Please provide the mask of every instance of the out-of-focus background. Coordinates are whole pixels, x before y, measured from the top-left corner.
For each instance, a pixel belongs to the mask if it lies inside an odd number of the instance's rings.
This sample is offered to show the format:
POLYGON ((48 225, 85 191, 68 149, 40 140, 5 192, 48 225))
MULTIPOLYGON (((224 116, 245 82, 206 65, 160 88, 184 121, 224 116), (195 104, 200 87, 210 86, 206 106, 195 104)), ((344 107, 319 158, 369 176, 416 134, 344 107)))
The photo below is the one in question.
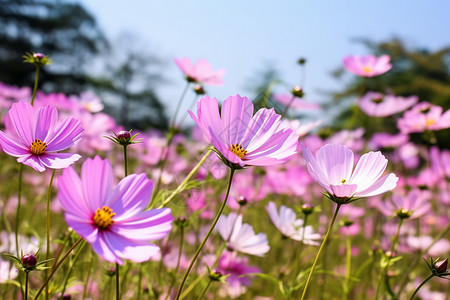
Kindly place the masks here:
MULTIPOLYGON (((42 70, 41 87, 44 91, 77 94, 90 89, 100 96, 108 112, 127 128, 165 128, 185 85, 183 75, 174 63, 174 58, 188 57, 194 61, 204 57, 217 69, 223 68, 227 70, 223 86, 204 86, 207 93, 221 100, 237 93, 256 100, 272 81, 279 82, 271 92, 285 93, 297 85, 303 86, 306 101, 322 104, 324 110, 336 116, 343 112, 335 108, 343 108, 354 100, 360 82, 352 75, 342 70, 341 62, 343 57, 350 54, 390 54, 395 67, 378 80, 371 81, 370 89, 384 91, 388 88, 398 95, 416 94, 423 100, 432 101, 448 110, 450 99, 450 34, 450 1, 345 1, 186 1, 182 0, 164 1, 88 1, 0 0, 0 81, 7 84, 31 86, 34 79, 33 66, 21 64, 24 52, 41 52, 49 55, 55 62, 42 70), (301 57, 307 60, 303 67, 296 63, 301 57)), ((181 108, 186 111, 193 96, 192 92, 181 108)), ((313 113, 305 116, 314 119, 321 116, 313 113)))

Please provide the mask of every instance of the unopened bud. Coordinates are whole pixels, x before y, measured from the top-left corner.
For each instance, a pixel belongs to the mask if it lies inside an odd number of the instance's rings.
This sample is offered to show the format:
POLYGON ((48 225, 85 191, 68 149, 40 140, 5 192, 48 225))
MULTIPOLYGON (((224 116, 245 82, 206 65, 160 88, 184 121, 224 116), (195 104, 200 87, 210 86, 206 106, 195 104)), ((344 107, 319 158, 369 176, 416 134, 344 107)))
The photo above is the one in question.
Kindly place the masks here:
POLYGON ((123 130, 118 133, 117 137, 119 140, 120 141, 129 141, 129 140, 131 137, 131 133, 127 131, 126 131, 123 130))
POLYGON ((22 265, 26 268, 33 268, 35 267, 37 263, 37 259, 35 255, 31 254, 26 254, 21 257, 22 265))
POLYGON ((109 268, 106 270, 106 274, 111 277, 115 276, 116 272, 116 269, 114 268, 109 268))
POLYGON ((308 215, 312 213, 313 213, 314 209, 314 205, 313 207, 312 205, 308 203, 304 203, 301 207, 301 212, 306 215, 308 215))
POLYGON ((237 200, 237 203, 241 206, 245 206, 248 202, 248 201, 244 196, 240 196, 237 200))
POLYGON ((291 91, 291 92, 293 96, 300 98, 302 98, 304 95, 304 93, 301 87, 297 86, 291 91))
POLYGON ((175 225, 181 228, 184 228, 188 226, 189 224, 189 220, 187 218, 183 217, 180 217, 174 221, 175 225))
POLYGON ((196 94, 199 95, 204 95, 206 93, 202 85, 198 84, 196 85, 195 85, 193 89, 196 94))
POLYGON ((437 272, 440 273, 445 273, 447 272, 448 262, 448 258, 446 258, 446 259, 442 261, 436 262, 434 266, 437 272))
POLYGON ((305 58, 301 58, 298 60, 298 64, 303 65, 306 63, 306 59, 305 58))

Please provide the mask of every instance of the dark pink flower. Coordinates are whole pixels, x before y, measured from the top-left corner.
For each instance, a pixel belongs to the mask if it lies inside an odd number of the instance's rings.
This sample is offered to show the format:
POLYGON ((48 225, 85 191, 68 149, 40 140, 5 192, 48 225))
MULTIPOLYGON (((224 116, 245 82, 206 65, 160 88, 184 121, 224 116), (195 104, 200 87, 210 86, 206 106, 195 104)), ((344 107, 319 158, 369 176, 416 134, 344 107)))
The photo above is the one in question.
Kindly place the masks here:
POLYGON ((373 55, 362 56, 356 55, 351 55, 353 56, 348 56, 343 59, 343 63, 345 68, 352 73, 359 76, 366 77, 372 77, 380 75, 385 73, 393 67, 390 63, 390 56, 384 55, 377 57, 373 55))
POLYGON ((246 97, 235 95, 227 98, 223 103, 220 114, 217 99, 206 96, 199 100, 197 104, 197 117, 190 110, 189 112, 192 118, 197 124, 207 138, 226 161, 233 165, 242 167, 249 166, 264 166, 277 165, 285 162, 297 153, 298 138, 292 130, 281 125, 281 116, 277 114, 273 109, 261 109, 253 116, 253 103, 246 97))
POLYGON ((403 117, 399 119, 397 125, 401 132, 403 133, 422 132, 428 130, 434 131, 443 129, 450 128, 450 109, 443 113, 443 107, 426 102, 421 102, 416 104, 412 109, 404 113, 403 117))
POLYGON ((80 124, 80 121, 71 117, 65 118, 63 122, 58 122, 58 112, 56 108, 51 106, 40 107, 36 110, 31 104, 20 101, 20 102, 13 104, 5 119, 6 132, 0 131, 0 143, 4 151, 11 156, 17 157, 17 161, 29 166, 42 173, 47 168, 58 169, 65 168, 72 164, 80 158, 80 155, 69 153, 57 153, 72 146, 81 139, 84 131, 80 124))
POLYGON ((58 197, 65 212, 65 219, 69 226, 82 237, 91 244, 96 253, 108 261, 123 264, 123 258, 138 262, 146 261, 160 252, 159 247, 148 242, 166 237, 171 229, 172 217, 169 208, 145 210, 151 198, 153 186, 153 182, 147 178, 146 174, 132 174, 121 180, 117 186, 113 188, 113 172, 112 167, 108 160, 103 160, 97 156, 93 159, 89 159, 82 165, 81 179, 73 168, 67 168, 59 178, 59 192, 58 197))
POLYGON ((199 59, 195 65, 191 61, 189 58, 183 57, 185 58, 176 59, 175 57, 175 62, 177 65, 186 76, 186 78, 189 82, 193 82, 206 84, 213 85, 222 85, 223 83, 222 77, 224 76, 226 72, 225 69, 220 69, 216 71, 212 70, 212 65, 205 59, 199 59))

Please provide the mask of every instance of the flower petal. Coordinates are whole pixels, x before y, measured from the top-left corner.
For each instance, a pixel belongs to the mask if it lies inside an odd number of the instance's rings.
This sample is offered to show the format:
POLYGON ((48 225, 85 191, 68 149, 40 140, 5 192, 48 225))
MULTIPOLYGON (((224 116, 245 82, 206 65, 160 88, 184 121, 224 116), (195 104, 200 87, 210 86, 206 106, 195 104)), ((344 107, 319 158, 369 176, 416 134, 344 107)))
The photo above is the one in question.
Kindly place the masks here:
POLYGON ((146 242, 136 241, 131 240, 125 237, 109 231, 104 234, 105 239, 110 249, 111 249, 115 256, 130 260, 138 263, 142 262, 147 261, 152 257, 159 253, 160 250, 158 246, 150 244, 146 242))
POLYGON ((354 157, 353 153, 350 149, 343 145, 335 144, 327 144, 319 149, 316 154, 316 159, 319 166, 327 175, 328 173, 329 184, 339 185, 343 183, 342 181, 344 180, 348 182, 350 180, 352 173, 354 157))
POLYGON ((249 124, 253 115, 253 103, 246 97, 242 97, 238 94, 234 96, 231 96, 224 100, 221 111, 221 118, 223 129, 223 139, 226 145, 230 146, 236 144, 236 143, 240 144, 249 124))
POLYGON ((24 145, 23 141, 20 140, 3 132, 4 131, 0 131, 0 142, 1 146, 5 153, 12 156, 17 157, 28 155, 30 154, 30 150, 24 145))
POLYGON ((35 111, 31 104, 21 101, 17 103, 14 103, 8 113, 10 120, 9 124, 12 125, 15 132, 19 138, 23 141, 25 145, 30 145, 34 142, 35 138, 34 133, 35 135, 34 129, 36 120, 35 119, 35 111))
POLYGON ((89 206, 89 211, 95 212, 97 208, 102 208, 107 203, 112 191, 113 179, 113 172, 111 164, 108 160, 102 160, 98 155, 93 159, 87 159, 85 163, 83 164, 81 172, 81 179, 85 198, 89 206))
POLYGON ((49 137, 53 134, 54 127, 58 120, 58 113, 56 108, 52 106, 47 105, 47 106, 39 108, 36 113, 36 116, 35 139, 39 139, 44 142, 48 141, 49 137))
POLYGON ((84 130, 81 126, 80 120, 69 117, 64 120, 54 131, 51 136, 47 137, 51 139, 46 141, 48 146, 46 151, 61 151, 66 149, 70 147, 79 141, 82 137, 84 130))
POLYGON ((39 158, 39 157, 33 154, 28 154, 30 155, 20 157, 16 160, 20 163, 22 163, 31 167, 37 171, 40 172, 42 172, 46 170, 45 166, 39 158))
POLYGON ((354 196, 357 197, 366 197, 378 195, 386 192, 390 191, 395 188, 399 179, 394 173, 390 173, 390 174, 384 176, 378 180, 368 188, 365 190, 356 192, 354 196))
POLYGON ((81 217, 85 219, 90 219, 94 215, 95 211, 91 211, 84 197, 81 180, 74 168, 70 167, 65 169, 64 168, 62 175, 58 177, 58 198, 61 204, 62 208, 66 211, 81 217))
POLYGON ((386 168, 388 161, 380 152, 370 152, 363 155, 360 159, 357 164, 354 172, 349 182, 347 183, 358 184, 358 195, 359 192, 368 188, 373 184, 381 177, 383 173, 386 168))
POLYGON ((41 160, 42 164, 49 168, 56 169, 63 169, 68 167, 77 161, 81 158, 81 156, 77 154, 67 153, 43 153, 45 154, 39 156, 40 160, 41 160))
POLYGON ((97 239, 90 243, 94 251, 100 256, 106 260, 112 263, 117 263, 123 266, 123 262, 113 249, 111 249, 109 243, 106 242, 106 238, 105 237, 108 232, 105 232, 99 231, 99 234, 97 234, 97 239))

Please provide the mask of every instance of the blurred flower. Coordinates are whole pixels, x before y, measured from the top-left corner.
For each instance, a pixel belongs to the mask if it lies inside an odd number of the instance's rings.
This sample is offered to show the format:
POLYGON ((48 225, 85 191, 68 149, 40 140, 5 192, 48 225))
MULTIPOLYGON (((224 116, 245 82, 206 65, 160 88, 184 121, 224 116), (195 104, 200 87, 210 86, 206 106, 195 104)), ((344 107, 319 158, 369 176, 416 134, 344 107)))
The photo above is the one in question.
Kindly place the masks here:
POLYGON ((58 122, 58 112, 56 108, 50 106, 42 107, 36 110, 29 104, 21 101, 13 104, 5 119, 6 132, 0 131, 0 143, 4 151, 8 154, 18 158, 17 161, 31 167, 42 173, 46 168, 58 169, 65 168, 77 161, 81 156, 77 154, 67 153, 56 153, 70 147, 81 140, 84 131, 80 124, 80 121, 71 117, 66 118, 63 122, 58 122))
POLYGON ((346 69, 352 73, 359 76, 366 77, 372 77, 380 75, 385 73, 393 67, 390 63, 390 56, 384 55, 377 57, 373 55, 362 56, 356 55, 351 55, 353 56, 348 56, 343 59, 343 64, 346 69))
POLYGON ((264 166, 277 165, 285 162, 289 159, 297 152, 298 138, 292 130, 281 126, 281 116, 275 113, 274 109, 260 109, 253 117, 253 103, 246 97, 235 95, 227 98, 223 103, 220 116, 217 99, 206 96, 199 100, 197 104, 197 117, 190 110, 189 112, 192 118, 197 124, 210 142, 220 154, 223 161, 229 166, 233 168, 241 168, 247 166, 264 166))
POLYGON ((117 187, 113 188, 113 172, 112 167, 108 160, 103 160, 97 156, 93 159, 89 159, 83 164, 80 178, 73 168, 65 169, 63 173, 59 178, 59 192, 58 197, 65 212, 65 219, 69 226, 82 237, 91 244, 95 252, 108 261, 123 264, 122 258, 138 262, 146 261, 159 252, 159 247, 148 242, 165 237, 171 229, 172 217, 168 208, 145 211, 152 193, 153 185, 152 181, 147 178, 146 174, 131 174, 120 181, 117 187))
POLYGON ((363 155, 358 162, 353 172, 354 153, 345 146, 336 144, 327 144, 319 149, 314 157, 310 150, 302 144, 303 154, 305 158, 308 170, 313 178, 328 192, 330 199, 338 203, 343 204, 355 201, 355 198, 374 196, 387 192, 395 188, 398 178, 392 173, 381 177, 388 163, 387 159, 379 152, 370 152, 363 155))
POLYGON ((446 149, 440 150, 436 147, 431 147, 430 152, 430 156, 431 164, 433 171, 437 173, 442 178, 450 178, 450 151, 446 149))
POLYGON ((81 107, 86 110, 92 113, 96 113, 101 111, 104 109, 104 105, 102 103, 100 98, 92 92, 91 91, 87 91, 85 92, 81 92, 80 97, 72 96, 69 98, 73 101, 74 101, 78 102, 81 107))
POLYGON ((413 105, 418 101, 418 96, 402 97, 398 97, 394 95, 384 95, 380 93, 374 92, 368 92, 360 99, 359 103, 359 107, 368 115, 374 117, 385 117, 390 116, 403 111, 409 108, 413 105))
POLYGON ((251 284, 249 276, 245 276, 245 274, 254 273, 260 273, 261 271, 258 267, 250 266, 248 257, 238 257, 236 252, 224 252, 220 258, 219 261, 217 270, 224 275, 230 275, 226 279, 227 285, 221 285, 221 289, 230 297, 235 298, 246 292, 245 286, 250 286, 251 284))
POLYGON ((427 252, 428 255, 437 257, 443 255, 447 254, 450 250, 450 242, 446 239, 441 239, 434 243, 433 237, 429 236, 422 236, 418 237, 414 236, 407 236, 406 242, 409 246, 417 250, 423 251, 429 247, 431 248, 427 252), (429 246, 433 244, 433 246, 429 246))
POLYGON ((186 81, 191 82, 200 83, 212 85, 222 85, 223 83, 222 77, 226 74, 225 69, 220 69, 216 71, 212 70, 212 65, 205 59, 199 59, 195 65, 191 61, 189 58, 184 57, 179 59, 175 58, 175 63, 186 76, 186 81))
POLYGON ((53 63, 52 59, 51 59, 47 56, 41 53, 40 53, 33 52, 33 54, 26 52, 24 56, 23 54, 24 61, 23 62, 27 63, 31 63, 35 65, 36 67, 40 67, 53 63))
POLYGON ((431 210, 431 203, 429 203, 430 194, 416 189, 409 192, 406 196, 402 196, 395 194, 388 200, 381 202, 378 208, 384 215, 389 216, 396 216, 400 218, 417 218, 422 216, 431 210))
POLYGON ((434 131, 444 129, 450 127, 450 109, 443 113, 443 107, 426 102, 421 102, 416 105, 410 110, 404 113, 403 117, 397 121, 397 126, 402 133, 422 132, 428 130, 434 131))
POLYGON ((266 209, 273 223, 282 234, 284 236, 296 240, 301 241, 305 244, 314 245, 320 245, 317 241, 321 238, 320 234, 314 232, 312 226, 307 226, 303 228, 304 220, 302 219, 296 219, 296 215, 293 210, 282 205, 278 213, 275 203, 269 202, 266 209))
POLYGON ((321 124, 321 120, 318 120, 314 122, 310 122, 305 124, 301 123, 301 121, 297 119, 287 120, 289 119, 283 119, 282 122, 283 126, 291 129, 295 132, 298 137, 301 137, 307 134, 315 128, 319 126, 321 124))
POLYGON ((217 223, 217 229, 223 239, 227 242, 227 246, 230 250, 234 250, 240 252, 257 256, 262 256, 270 250, 268 243, 266 234, 260 233, 256 235, 251 225, 242 222, 242 215, 238 215, 232 211, 228 216, 222 215, 217 223))

